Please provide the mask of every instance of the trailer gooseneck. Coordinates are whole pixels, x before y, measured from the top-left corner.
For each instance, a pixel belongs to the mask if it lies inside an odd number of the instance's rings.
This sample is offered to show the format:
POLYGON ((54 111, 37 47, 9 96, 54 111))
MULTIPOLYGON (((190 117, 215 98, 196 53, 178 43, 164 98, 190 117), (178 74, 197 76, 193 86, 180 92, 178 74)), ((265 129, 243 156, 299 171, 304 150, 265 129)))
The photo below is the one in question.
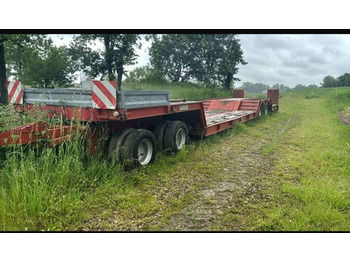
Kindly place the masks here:
MULTIPOLYGON (((156 151, 178 152, 187 144, 190 136, 205 137, 215 134, 232 127, 239 122, 247 122, 271 111, 278 111, 279 89, 268 89, 267 98, 262 99, 244 98, 244 90, 235 89, 233 98, 213 99, 198 101, 170 100, 169 91, 140 91, 116 90, 114 81, 97 81, 83 82, 80 89, 40 89, 22 88, 20 81, 8 82, 9 97, 17 111, 25 111, 30 112, 34 107, 46 111, 49 117, 60 115, 64 120, 73 121, 90 122, 89 128, 90 152, 94 152, 106 129, 108 137, 108 153, 117 160, 132 167, 149 164, 155 161, 156 151)), ((80 127, 70 126, 51 126, 42 122, 36 122, 0 133, 0 147, 16 144, 32 144, 43 139, 48 141, 51 146, 57 145, 67 140, 71 132, 80 127)))

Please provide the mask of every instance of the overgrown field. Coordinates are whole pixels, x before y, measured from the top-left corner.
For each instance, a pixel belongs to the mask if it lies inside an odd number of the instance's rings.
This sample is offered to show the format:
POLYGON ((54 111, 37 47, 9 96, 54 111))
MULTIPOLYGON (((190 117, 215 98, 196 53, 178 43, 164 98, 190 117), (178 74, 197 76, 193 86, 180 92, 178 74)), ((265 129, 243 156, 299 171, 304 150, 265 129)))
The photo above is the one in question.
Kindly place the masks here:
MULTIPOLYGON (((280 111, 245 124, 237 125, 234 129, 201 141, 194 141, 178 155, 170 157, 159 154, 154 165, 126 173, 117 166, 112 166, 108 160, 100 156, 86 157, 80 139, 75 140, 56 150, 48 148, 11 148, 1 151, 0 176, 0 230, 193 230, 350 230, 350 128, 339 119, 348 113, 350 105, 350 89, 339 88, 335 89, 317 89, 282 93, 280 111)), ((195 100, 213 97, 231 97, 230 93, 208 88, 203 89, 192 86, 167 86, 174 98, 185 98, 195 100)), ((165 87, 127 83, 126 89, 163 89, 165 87)))

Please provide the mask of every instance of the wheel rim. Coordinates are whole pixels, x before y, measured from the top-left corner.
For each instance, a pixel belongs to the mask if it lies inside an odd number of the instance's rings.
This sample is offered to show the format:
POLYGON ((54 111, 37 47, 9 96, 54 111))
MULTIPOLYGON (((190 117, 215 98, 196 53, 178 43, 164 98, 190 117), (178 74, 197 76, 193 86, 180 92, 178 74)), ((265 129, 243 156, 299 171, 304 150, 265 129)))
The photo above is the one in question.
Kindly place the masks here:
POLYGON ((147 165, 150 161, 152 157, 153 152, 153 148, 152 143, 149 139, 146 139, 142 140, 138 147, 138 160, 141 165, 147 165))
POLYGON ((175 139, 177 148, 180 150, 181 150, 183 146, 186 142, 186 131, 182 128, 181 128, 177 131, 175 139))

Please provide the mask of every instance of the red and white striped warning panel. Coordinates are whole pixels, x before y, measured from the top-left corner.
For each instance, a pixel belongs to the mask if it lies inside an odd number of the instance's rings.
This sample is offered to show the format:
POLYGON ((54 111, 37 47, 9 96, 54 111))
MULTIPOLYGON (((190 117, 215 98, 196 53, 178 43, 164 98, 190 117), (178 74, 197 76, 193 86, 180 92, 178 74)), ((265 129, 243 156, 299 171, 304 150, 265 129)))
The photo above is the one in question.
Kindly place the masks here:
POLYGON ((92 93, 93 108, 108 109, 116 109, 117 103, 117 98, 116 85, 115 81, 103 81, 93 80, 92 93))
POLYGON ((9 102, 15 104, 23 104, 23 89, 22 85, 20 81, 7 81, 6 84, 8 88, 8 90, 9 102))

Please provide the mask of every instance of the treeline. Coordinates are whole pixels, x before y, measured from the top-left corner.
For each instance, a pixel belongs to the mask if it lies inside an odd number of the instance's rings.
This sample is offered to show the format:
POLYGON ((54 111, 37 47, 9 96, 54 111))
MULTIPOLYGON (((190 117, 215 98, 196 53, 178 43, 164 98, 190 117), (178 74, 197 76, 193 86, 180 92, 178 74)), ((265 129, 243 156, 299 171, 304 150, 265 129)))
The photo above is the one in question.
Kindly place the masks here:
POLYGON ((322 84, 322 87, 337 87, 350 86, 350 73, 343 73, 345 74, 338 76, 340 77, 335 78, 335 77, 329 75, 324 77, 322 84))
POLYGON ((0 78, 3 82, 11 76, 24 82, 25 84, 44 88, 65 87, 73 83, 76 74, 82 71, 88 76, 92 78, 97 78, 105 80, 117 80, 120 88, 123 75, 126 73, 125 66, 134 64, 137 57, 136 49, 141 47, 141 39, 140 35, 132 34, 119 34, 115 35, 107 34, 103 35, 99 34, 92 34, 76 35, 68 46, 57 47, 53 43, 52 39, 46 35, 20 34, 22 35, 13 34, 9 35, 0 35, 0 78))
MULTIPOLYGON (((136 63, 138 49, 142 47, 142 36, 137 34, 93 34, 75 35, 69 46, 55 47, 51 38, 46 35, 22 34, 0 34, 0 104, 7 103, 7 90, 5 86, 6 80, 10 77, 20 80, 27 85, 44 88, 66 87, 72 84, 78 73, 82 72, 90 78, 105 80, 117 80, 118 89, 121 88, 123 78, 129 74, 125 68, 136 63)), ((145 35, 144 40, 152 42, 149 49, 150 65, 139 68, 130 74, 130 79, 167 83, 193 82, 215 87, 230 89, 235 81, 240 80, 236 76, 239 64, 248 64, 243 58, 243 51, 238 39, 232 34, 166 34, 162 35, 145 35)))
POLYGON ((290 89, 289 87, 282 84, 277 83, 271 86, 261 83, 243 82, 241 88, 243 88, 245 91, 253 93, 263 93, 267 92, 267 89, 273 88, 278 89, 281 91, 286 91, 290 89))
POLYGON ((238 64, 248 64, 243 58, 243 51, 238 39, 233 34, 189 34, 173 34, 169 35, 153 35, 148 38, 152 40, 152 44, 149 50, 150 61, 150 65, 136 68, 129 74, 128 81, 147 83, 158 83, 162 84, 169 83, 198 83, 204 86, 223 88, 229 90, 235 81, 240 81, 235 76, 238 71, 238 64))

